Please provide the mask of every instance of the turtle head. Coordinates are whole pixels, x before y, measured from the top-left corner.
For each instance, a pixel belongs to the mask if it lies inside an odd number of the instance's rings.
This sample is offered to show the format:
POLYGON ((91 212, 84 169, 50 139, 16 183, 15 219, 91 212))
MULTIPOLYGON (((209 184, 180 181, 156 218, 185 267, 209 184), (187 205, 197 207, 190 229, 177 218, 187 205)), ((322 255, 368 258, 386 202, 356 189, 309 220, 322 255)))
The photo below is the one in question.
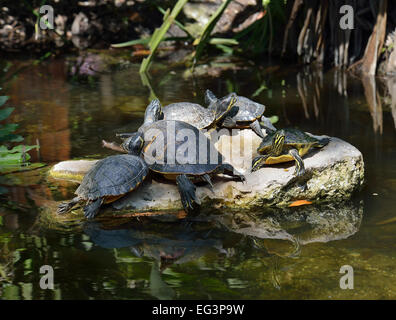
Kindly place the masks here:
POLYGON ((144 145, 144 142, 143 135, 141 132, 137 132, 132 134, 127 138, 125 139, 121 145, 121 146, 128 154, 135 155, 139 155, 144 145))
POLYGON ((220 99, 216 99, 216 101, 212 101, 208 108, 213 110, 215 117, 217 121, 222 119, 230 113, 230 111, 233 111, 233 107, 234 107, 237 101, 237 97, 236 93, 231 93, 226 96, 220 99))
POLYGON ((210 105, 213 103, 214 103, 218 100, 217 98, 211 90, 207 89, 205 93, 205 104, 209 106, 210 105))
POLYGON ((284 130, 278 130, 275 134, 273 138, 271 149, 271 153, 275 155, 277 155, 281 154, 284 145, 285 139, 285 134, 284 130))
POLYGON ((163 115, 162 106, 159 100, 157 99, 153 99, 147 107, 145 112, 144 123, 145 124, 149 124, 157 121, 163 119, 163 115))

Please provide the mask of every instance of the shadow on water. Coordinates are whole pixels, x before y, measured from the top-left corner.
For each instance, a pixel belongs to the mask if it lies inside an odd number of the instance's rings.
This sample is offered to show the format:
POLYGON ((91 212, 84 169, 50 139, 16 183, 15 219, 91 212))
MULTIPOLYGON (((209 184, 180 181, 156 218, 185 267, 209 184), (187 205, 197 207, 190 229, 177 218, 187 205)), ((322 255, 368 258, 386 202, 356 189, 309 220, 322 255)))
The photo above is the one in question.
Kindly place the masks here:
POLYGON ((253 212, 215 212, 202 222, 159 221, 142 217, 128 222, 122 221, 85 223, 79 219, 55 224, 50 215, 58 201, 71 198, 77 184, 52 180, 47 175, 48 168, 3 176, 0 183, 9 189, 8 196, 3 196, 0 211, 0 299, 152 299, 207 299, 396 298, 396 218, 394 213, 396 185, 396 83, 394 79, 354 78, 341 71, 322 72, 316 69, 291 66, 249 66, 246 62, 221 60, 211 63, 210 68, 197 68, 198 74, 193 77, 177 66, 171 69, 159 64, 143 82, 138 73, 138 66, 123 59, 106 58, 101 54, 91 54, 78 58, 58 59, 33 66, 27 62, 10 61, 13 65, 1 84, 15 109, 9 122, 21 124, 18 134, 24 135, 27 144, 40 144, 40 153, 31 153, 32 160, 51 163, 72 158, 100 158, 112 152, 101 148, 101 139, 112 140, 116 132, 137 129, 141 123, 149 96, 157 96, 164 105, 179 101, 202 102, 205 89, 209 88, 219 96, 235 91, 266 105, 266 116, 279 116, 277 127, 297 127, 314 134, 324 134, 341 138, 356 146, 362 152, 365 161, 366 185, 362 193, 350 202, 253 212), (42 290, 39 285, 40 280, 39 267, 46 264, 53 266, 55 271, 55 290, 42 290), (341 265, 352 265, 355 271, 355 290, 341 290, 339 286, 341 265))

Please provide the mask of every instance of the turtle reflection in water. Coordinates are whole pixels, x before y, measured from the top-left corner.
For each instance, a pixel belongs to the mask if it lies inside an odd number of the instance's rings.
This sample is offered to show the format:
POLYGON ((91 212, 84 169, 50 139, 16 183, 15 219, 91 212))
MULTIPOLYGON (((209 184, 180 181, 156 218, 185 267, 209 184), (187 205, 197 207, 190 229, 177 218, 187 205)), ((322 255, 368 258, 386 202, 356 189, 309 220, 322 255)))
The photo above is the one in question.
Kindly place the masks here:
MULTIPOLYGON (((245 181, 245 177, 240 173, 231 165, 225 162, 222 154, 218 151, 210 140, 199 129, 194 126, 182 121, 170 120, 158 120, 162 118, 162 108, 158 99, 154 99, 148 106, 146 110, 144 124, 137 130, 144 134, 145 142, 143 149, 143 154, 148 164, 151 171, 161 175, 167 179, 175 181, 178 187, 181 198, 182 205, 187 213, 191 213, 197 209, 196 204, 200 204, 199 200, 196 196, 196 188, 193 182, 203 181, 208 183, 212 188, 212 184, 210 176, 223 173, 229 176, 238 178, 241 181, 245 181), (180 157, 180 155, 185 155, 186 152, 188 157, 180 157), (185 149, 187 144, 189 147, 185 149)), ((118 134, 124 141, 121 146, 103 141, 103 146, 118 151, 124 152, 129 149, 130 139, 135 133, 118 134)))
POLYGON ((254 158, 252 162, 252 171, 258 170, 266 165, 276 164, 285 162, 294 161, 296 162, 295 176, 303 176, 305 172, 305 167, 302 158, 305 155, 313 148, 321 148, 327 145, 331 139, 327 138, 316 138, 305 133, 297 129, 291 128, 287 128, 271 132, 264 138, 257 150, 261 155, 254 158))
POLYGON ((137 133, 130 137, 130 142, 126 148, 129 154, 112 156, 108 157, 97 162, 93 168, 85 175, 80 185, 75 192, 77 197, 68 202, 61 203, 58 208, 58 214, 63 214, 71 210, 77 204, 86 200, 87 204, 83 207, 84 214, 87 219, 91 219, 96 216, 102 204, 113 202, 120 198, 127 193, 137 188, 148 174, 148 166, 139 156, 144 143, 141 133, 137 133))

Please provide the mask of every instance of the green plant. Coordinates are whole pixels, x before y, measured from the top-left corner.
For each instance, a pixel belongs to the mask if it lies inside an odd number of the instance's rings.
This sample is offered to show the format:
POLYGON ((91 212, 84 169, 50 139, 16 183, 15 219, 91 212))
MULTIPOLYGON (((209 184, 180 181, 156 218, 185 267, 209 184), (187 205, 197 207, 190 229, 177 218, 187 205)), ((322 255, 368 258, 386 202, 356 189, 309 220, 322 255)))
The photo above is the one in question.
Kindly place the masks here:
MULTIPOLYGON (((18 124, 8 123, 5 124, 0 124, 0 144, 0 173, 5 173, 22 170, 29 166, 29 168, 36 168, 41 166, 44 164, 37 163, 33 165, 29 164, 30 156, 28 151, 40 148, 36 145, 31 146, 25 145, 18 145, 9 149, 5 144, 15 143, 23 141, 23 137, 14 133, 17 128, 18 128, 18 124)), ((13 107, 3 107, 9 97, 7 96, 0 96, 0 121, 4 121, 10 116, 14 109, 13 107)))

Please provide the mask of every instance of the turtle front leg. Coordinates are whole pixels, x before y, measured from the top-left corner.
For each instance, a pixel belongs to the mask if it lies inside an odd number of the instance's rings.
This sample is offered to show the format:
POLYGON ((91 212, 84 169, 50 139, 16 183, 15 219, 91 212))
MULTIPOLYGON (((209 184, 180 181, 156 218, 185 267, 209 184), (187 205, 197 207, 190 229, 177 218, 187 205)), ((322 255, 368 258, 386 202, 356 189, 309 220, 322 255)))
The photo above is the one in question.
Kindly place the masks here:
POLYGON ((301 157, 296 149, 291 149, 289 152, 289 153, 294 159, 296 163, 295 175, 298 177, 303 176, 305 173, 305 168, 304 163, 301 157))
POLYGON ((181 201, 185 211, 188 213, 192 212, 195 208, 194 207, 194 202, 199 205, 200 205, 200 201, 199 200, 196 196, 196 188, 195 186, 184 173, 183 175, 178 175, 176 178, 176 183, 181 197, 181 201))
POLYGON ((83 208, 84 214, 84 216, 88 219, 92 219, 98 214, 100 206, 101 206, 103 202, 103 198, 98 198, 87 205, 83 208))
POLYGON ((75 205, 81 201, 82 201, 82 198, 78 197, 74 197, 71 201, 68 202, 64 202, 59 205, 57 210, 57 214, 62 215, 60 214, 64 214, 70 211, 75 205))
POLYGON ((262 132, 260 124, 258 120, 256 120, 250 124, 250 128, 259 136, 260 136, 263 140, 265 136, 264 135, 262 132))
POLYGON ((256 157, 252 160, 252 167, 251 171, 253 172, 258 170, 265 166, 266 164, 266 159, 270 156, 268 155, 260 155, 256 157))

